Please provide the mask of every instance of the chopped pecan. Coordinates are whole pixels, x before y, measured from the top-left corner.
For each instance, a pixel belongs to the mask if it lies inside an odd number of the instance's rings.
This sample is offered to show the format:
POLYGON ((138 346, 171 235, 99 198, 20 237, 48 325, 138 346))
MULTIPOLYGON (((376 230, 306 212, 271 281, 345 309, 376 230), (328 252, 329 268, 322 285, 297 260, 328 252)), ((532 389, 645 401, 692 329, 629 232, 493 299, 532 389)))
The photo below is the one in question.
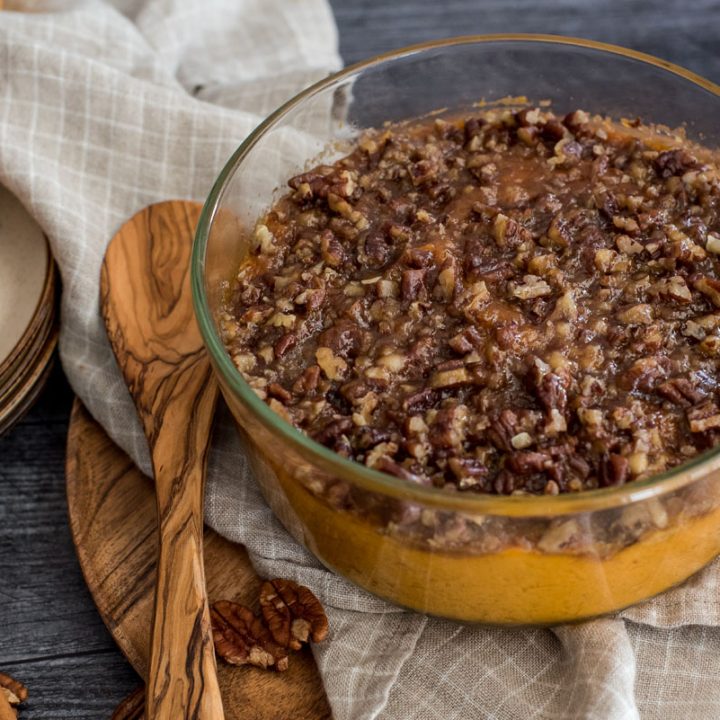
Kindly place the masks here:
POLYGON ((638 390, 642 392, 651 392, 660 380, 665 378, 667 375, 665 364, 662 359, 655 357, 644 357, 634 362, 627 371, 622 374, 618 379, 618 383, 620 387, 626 390, 638 390))
POLYGON ((331 348, 324 346, 320 346, 315 353, 315 358, 318 365, 329 380, 336 380, 343 379, 347 370, 347 363, 339 356, 334 354, 331 348))
POLYGON ((591 466, 582 456, 576 453, 573 453, 568 457, 567 462, 568 468, 571 473, 583 481, 588 477, 591 471, 591 466))
POLYGON ((504 248, 516 248, 525 242, 532 240, 532 234, 518 222, 502 213, 498 213, 495 217, 493 225, 493 235, 499 247, 504 248))
POLYGON ((603 190, 595 195, 594 201, 599 211, 606 219, 610 220, 619 213, 619 207, 616 196, 612 193, 606 190, 603 190))
POLYGON ((407 248, 400 261, 412 268, 418 269, 430 267, 434 262, 434 254, 431 250, 424 248, 407 248))
POLYGON ((653 310, 651 305, 647 304, 637 304, 618 313, 617 317, 620 322, 631 325, 650 325, 653 321, 653 310))
POLYGON ((313 437, 316 441, 327 446, 331 446, 343 435, 349 432, 353 426, 352 419, 344 417, 329 422, 320 430, 315 433, 313 437))
POLYGON ((321 247, 322 257, 328 265, 334 268, 340 267, 345 260, 345 252, 341 243, 331 230, 327 229, 322 233, 321 240, 321 247))
POLYGON ((603 486, 616 486, 624 484, 628 479, 630 472, 630 466, 627 458, 618 454, 609 454, 603 460, 600 466, 600 481, 603 486))
POLYGON ((449 459, 448 466, 461 485, 476 485, 479 481, 487 476, 489 471, 487 466, 475 458, 462 458, 454 457, 449 459))
POLYGON ((716 307, 720 307, 720 280, 706 276, 702 276, 693 283, 694 288, 707 296, 716 307))
POLYGON ((375 446, 380 443, 385 443, 391 441, 392 437, 391 433, 389 431, 374 427, 364 426, 358 429, 356 436, 356 442, 359 447, 365 450, 375 446))
POLYGON ((297 650, 311 638, 313 642, 322 642, 328 635, 328 621, 320 602, 309 589, 290 580, 274 579, 263 583, 260 595, 260 603, 263 616, 277 645, 297 650))
POLYGON ((234 665, 243 665, 248 664, 265 669, 274 666, 279 672, 288 668, 288 659, 286 647, 274 640, 271 633, 260 618, 255 615, 250 609, 240 604, 228 601, 219 601, 210 607, 213 635, 216 653, 227 662, 234 665))
POLYGON ((410 165, 408 169, 412 183, 416 186, 426 185, 437 178, 439 169, 437 164, 428 159, 424 159, 410 165))
POLYGON ((281 336, 274 346, 274 353, 275 357, 280 358, 283 356, 297 344, 297 334, 292 331, 281 336))
POLYGON ((687 416, 691 432, 695 433, 699 433, 718 428, 720 428, 720 410, 714 402, 706 402, 701 405, 687 410, 687 416))
POLYGON ((320 377, 321 368, 317 365, 309 365, 297 379, 293 385, 293 392, 299 394, 305 394, 312 393, 317 387, 320 377))
POLYGON ((554 462, 550 454, 546 452, 522 451, 517 451, 508 456, 507 461, 507 467, 511 470, 521 475, 524 475, 532 473, 541 472, 554 462))
POLYGON ((681 149, 666 151, 659 154, 654 163, 657 171, 660 176, 664 178, 668 178, 677 175, 682 175, 688 171, 694 169, 698 166, 697 160, 686 151, 681 149))
POLYGON ((403 299, 411 301, 418 299, 425 288, 424 283, 425 269, 409 269, 402 272, 401 290, 403 299))
POLYGON ((692 294, 685 281, 685 279, 680 276, 674 276, 668 280, 666 284, 661 289, 661 293, 681 304, 692 303, 692 294))
POLYGON ((406 397, 403 403, 404 409, 408 412, 417 412, 428 409, 434 405, 437 400, 436 393, 430 388, 425 388, 406 397))
POLYGON ((523 127, 537 126, 541 121, 541 116, 540 111, 536 108, 525 108, 515 113, 515 118, 518 124, 523 127))
POLYGON ((464 366, 459 367, 435 371, 430 378, 430 387, 433 389, 448 388, 452 388, 474 383, 474 379, 464 366))
POLYGON ((283 403, 287 405, 292 401, 292 394, 286 390, 283 386, 278 383, 270 383, 267 388, 268 395, 275 398, 279 400, 283 403))
POLYGON ((474 347, 464 331, 458 334, 449 340, 448 343, 452 350, 456 352, 460 355, 466 355, 472 351, 474 347))
POLYGON ((431 337, 426 336, 420 338, 412 344, 407 354, 408 361, 414 364, 425 363, 429 361, 433 357, 434 341, 431 337))
POLYGON ((552 294, 552 289, 545 281, 538 277, 533 275, 526 275, 523 279, 523 283, 519 284, 515 284, 511 292, 513 296, 521 300, 531 300, 539 297, 543 297, 552 294))
POLYGON ((422 484, 422 479, 416 474, 407 469, 402 465, 392 460, 386 456, 379 458, 379 459, 375 465, 375 469, 395 476, 412 483, 417 484, 422 484))
POLYGON ((374 269, 382 268, 390 259, 392 252, 392 247, 384 233, 376 232, 372 232, 365 238, 364 243, 358 257, 359 262, 362 267, 368 267, 374 269))
POLYGON ((341 318, 318 336, 318 346, 330 348, 336 356, 346 359, 356 357, 362 348, 362 330, 352 320, 341 318))
POLYGON ((486 124, 486 120, 483 118, 474 117, 466 120, 464 124, 464 134, 465 142, 469 143, 481 133, 482 129, 486 124))
POLYGON ((541 125, 540 131, 543 138, 553 143, 555 143, 561 140, 565 137, 566 130, 556 118, 551 118, 541 125))
POLYGON ((356 185, 350 173, 346 170, 339 170, 331 166, 321 165, 314 169, 291 178, 288 182, 289 186, 295 190, 299 199, 304 200, 316 198, 326 198, 332 193, 342 198, 347 199, 351 197, 355 191, 356 185))

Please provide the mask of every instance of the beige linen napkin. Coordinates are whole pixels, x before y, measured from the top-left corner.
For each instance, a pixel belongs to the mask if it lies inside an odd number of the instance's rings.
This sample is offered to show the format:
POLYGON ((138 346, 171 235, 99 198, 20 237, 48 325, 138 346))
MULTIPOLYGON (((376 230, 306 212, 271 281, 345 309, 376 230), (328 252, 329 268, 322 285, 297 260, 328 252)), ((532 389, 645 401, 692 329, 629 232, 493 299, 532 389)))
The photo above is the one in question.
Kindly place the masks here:
MULTIPOLYGON (((130 399, 113 359, 98 311, 98 275, 106 244, 123 221, 149 203, 170 198, 203 199, 226 158, 260 118, 301 87, 339 66, 335 28, 326 0, 126 0, 115 4, 95 2, 48 14, 0 13, 0 181, 18 195, 48 233, 63 276, 61 357, 76 393, 112 436, 147 472, 147 450, 130 399)), ((540 718, 549 720, 712 719, 720 717, 720 610, 717 562, 687 584, 620 616, 568 628, 511 630, 470 627, 406 612, 380 601, 325 570, 281 528, 264 503, 246 467, 226 412, 218 427, 211 458, 207 497, 207 523, 226 536, 247 546, 260 574, 291 577, 313 588, 327 608, 332 628, 330 640, 314 649, 336 720, 516 719, 540 718)))

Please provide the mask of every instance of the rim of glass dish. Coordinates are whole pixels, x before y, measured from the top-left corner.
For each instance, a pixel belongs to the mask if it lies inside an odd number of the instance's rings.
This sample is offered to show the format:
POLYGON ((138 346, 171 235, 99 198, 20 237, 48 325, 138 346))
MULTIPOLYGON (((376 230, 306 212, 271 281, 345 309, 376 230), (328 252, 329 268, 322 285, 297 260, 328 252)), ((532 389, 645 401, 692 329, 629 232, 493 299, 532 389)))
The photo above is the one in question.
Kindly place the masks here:
POLYGON ((528 42, 567 45, 623 56, 666 70, 720 97, 720 86, 680 66, 644 53, 601 42, 565 36, 519 33, 462 36, 412 45, 353 64, 315 83, 293 97, 266 118, 237 148, 219 174, 203 206, 196 231, 191 262, 191 281, 196 317, 208 351, 227 385, 271 433, 281 442, 287 442, 305 458, 338 477, 371 490, 443 509, 469 513, 523 516, 558 515, 612 508, 670 492, 693 482, 720 466, 720 447, 714 448, 666 472, 618 487, 610 487, 554 496, 506 496, 448 492, 444 489, 410 484, 406 481, 378 471, 343 457, 310 438, 278 415, 256 395, 236 368, 217 333, 205 290, 204 274, 207 243, 211 226, 229 181, 245 157, 263 135, 290 111, 308 98, 361 71, 384 63, 428 51, 462 45, 496 42, 528 42))

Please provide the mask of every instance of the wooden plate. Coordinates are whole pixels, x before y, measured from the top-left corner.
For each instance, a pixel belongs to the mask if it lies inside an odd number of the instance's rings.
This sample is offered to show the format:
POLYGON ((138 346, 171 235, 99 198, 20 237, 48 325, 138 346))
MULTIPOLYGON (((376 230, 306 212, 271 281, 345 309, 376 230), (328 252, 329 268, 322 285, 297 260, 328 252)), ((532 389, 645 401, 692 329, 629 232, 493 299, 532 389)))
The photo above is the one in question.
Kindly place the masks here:
MULTIPOLYGON (((155 561, 157 549, 157 529, 153 485, 113 443, 76 399, 72 412, 67 445, 66 478, 70 528, 85 579, 103 620, 126 657, 141 676, 145 676, 149 652, 150 625, 155 579, 155 561)), ((219 678, 227 720, 272 720, 290 718, 294 720, 325 720, 331 717, 325 694, 311 653, 307 650, 292 655, 288 672, 278 673, 247 667, 233 667, 219 661, 219 678)), ((243 548, 227 541, 206 527, 204 547, 208 591, 211 602, 223 599, 237 600, 255 608, 260 581, 253 569, 243 548)))

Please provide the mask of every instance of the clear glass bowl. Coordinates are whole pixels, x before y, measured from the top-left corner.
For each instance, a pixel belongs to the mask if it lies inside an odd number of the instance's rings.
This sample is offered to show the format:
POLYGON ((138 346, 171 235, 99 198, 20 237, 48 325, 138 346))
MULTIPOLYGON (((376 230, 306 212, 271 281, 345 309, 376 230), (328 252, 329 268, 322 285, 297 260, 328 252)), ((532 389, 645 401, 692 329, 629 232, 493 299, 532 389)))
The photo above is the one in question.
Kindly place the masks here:
POLYGON ((616 117, 641 117, 644 121, 686 127, 688 136, 715 148, 720 144, 720 87, 669 63, 621 48, 569 38, 515 35, 461 38, 404 49, 349 68, 312 86, 279 109, 255 130, 231 157, 208 196, 198 227, 192 267, 196 314, 225 398, 234 415, 256 477, 270 506, 291 533, 327 566, 375 594, 403 606, 449 618, 493 624, 549 624, 590 618, 634 604, 686 579, 720 553, 720 448, 671 471, 627 486, 552 497, 506 497, 454 493, 409 484, 343 458, 308 438, 274 413, 246 384, 222 344, 217 325, 224 283, 231 279, 247 247, 254 223, 290 179, 324 151, 331 156, 362 129, 442 110, 470 110, 477 103, 525 95, 532 103, 547 99, 558 113, 580 108, 616 117))

